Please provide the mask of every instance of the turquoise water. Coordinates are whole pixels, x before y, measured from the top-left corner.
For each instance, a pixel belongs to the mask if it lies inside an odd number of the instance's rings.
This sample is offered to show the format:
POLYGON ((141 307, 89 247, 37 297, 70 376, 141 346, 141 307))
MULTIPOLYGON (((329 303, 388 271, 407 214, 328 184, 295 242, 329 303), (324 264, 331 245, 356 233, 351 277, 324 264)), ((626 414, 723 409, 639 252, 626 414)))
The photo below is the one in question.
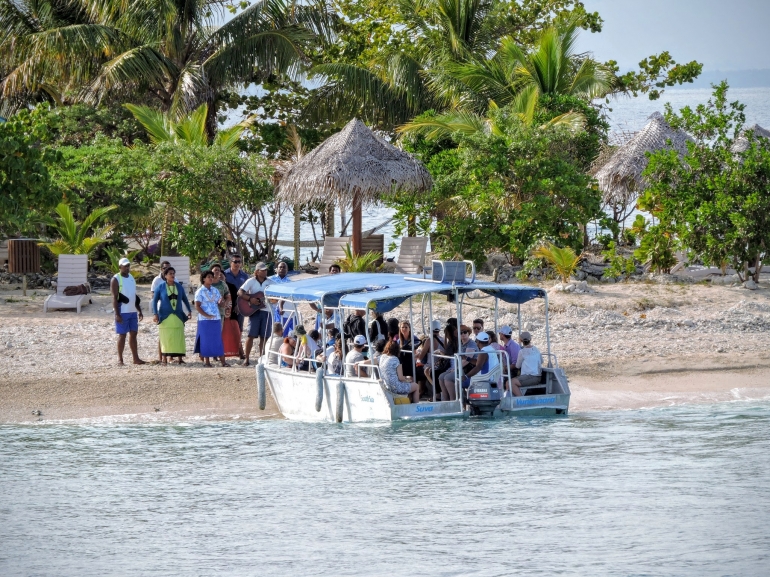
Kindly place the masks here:
POLYGON ((0 575, 17 575, 479 575, 763 575, 770 560, 770 403, 732 403, 716 405, 574 415, 565 418, 413 423, 405 425, 310 425, 279 420, 204 424, 0 426, 0 575))

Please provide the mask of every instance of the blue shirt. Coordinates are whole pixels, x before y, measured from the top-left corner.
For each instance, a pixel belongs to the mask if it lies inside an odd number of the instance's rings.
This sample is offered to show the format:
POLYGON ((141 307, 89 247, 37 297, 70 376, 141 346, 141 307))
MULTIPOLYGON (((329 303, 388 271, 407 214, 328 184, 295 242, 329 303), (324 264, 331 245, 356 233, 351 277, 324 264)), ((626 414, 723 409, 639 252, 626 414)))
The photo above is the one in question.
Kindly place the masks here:
POLYGON ((237 276, 233 274, 229 267, 224 273, 226 281, 236 286, 237 289, 240 289, 243 284, 249 277, 241 268, 237 276))

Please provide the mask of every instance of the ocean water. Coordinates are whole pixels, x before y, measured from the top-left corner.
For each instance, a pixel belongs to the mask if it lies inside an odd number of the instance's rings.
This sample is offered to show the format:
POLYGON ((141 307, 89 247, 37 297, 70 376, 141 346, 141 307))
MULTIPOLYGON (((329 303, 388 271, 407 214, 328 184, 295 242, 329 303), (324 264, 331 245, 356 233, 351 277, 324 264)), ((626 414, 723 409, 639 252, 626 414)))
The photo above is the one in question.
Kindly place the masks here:
MULTIPOLYGON (((642 129, 653 112, 664 112, 664 103, 670 103, 676 111, 685 106, 694 106, 707 102, 712 93, 712 89, 700 88, 679 88, 666 90, 659 100, 650 101, 645 94, 637 98, 623 97, 611 100, 606 113, 612 132, 634 132, 642 129)), ((731 102, 736 100, 746 105, 746 126, 757 124, 770 129, 770 87, 764 88, 738 88, 729 90, 728 95, 731 102)), ((363 229, 368 230, 387 222, 393 215, 393 211, 381 206, 372 206, 363 209, 363 229)), ((384 234, 386 255, 395 256, 399 251, 387 249, 393 243, 398 243, 393 224, 389 222, 377 234, 384 234)), ((279 234, 279 238, 291 241, 293 237, 293 215, 287 210, 282 220, 279 234)), ((313 240, 312 229, 304 222, 301 228, 301 239, 306 240, 313 240)), ((283 254, 293 257, 293 247, 283 246, 278 248, 283 254)), ((303 248, 301 252, 301 262, 306 262, 309 258, 311 249, 303 248)), ((339 235, 341 228, 338 215, 335 234, 339 235)))
POLYGON ((516 575, 730 576, 767 575, 770 554, 770 403, 736 403, 491 421, 443 421, 390 425, 311 425, 279 420, 242 422, 125 425, 105 424, 0 426, 0 574, 4 576, 173 575, 364 575, 489 576, 516 575))

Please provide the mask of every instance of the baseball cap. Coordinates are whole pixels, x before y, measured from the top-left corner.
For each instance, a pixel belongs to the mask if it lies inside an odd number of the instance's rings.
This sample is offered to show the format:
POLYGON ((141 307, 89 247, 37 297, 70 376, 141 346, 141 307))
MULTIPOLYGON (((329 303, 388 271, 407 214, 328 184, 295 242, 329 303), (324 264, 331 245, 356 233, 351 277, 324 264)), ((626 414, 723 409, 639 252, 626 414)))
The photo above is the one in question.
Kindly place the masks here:
POLYGON ((433 320, 431 323, 432 331, 441 330, 442 326, 442 323, 438 320, 433 320))
POLYGON ((119 260, 119 266, 123 266, 130 265, 130 261, 129 259, 124 257, 119 260))
POLYGON ((357 335, 354 339, 354 345, 360 346, 362 345, 366 345, 366 340, 365 336, 361 335, 357 335))
POLYGON ((490 338, 488 334, 486 332, 482 331, 476 336, 476 340, 482 342, 489 342, 490 338))
POLYGON ((499 329, 499 333, 506 336, 510 337, 512 334, 512 329, 509 325, 504 325, 499 329))
POLYGON ((524 331, 520 333, 520 339, 523 341, 531 341, 531 335, 528 331, 524 331))
POLYGON ((268 269, 267 265, 263 262, 258 262, 255 266, 255 270, 268 270, 268 269))

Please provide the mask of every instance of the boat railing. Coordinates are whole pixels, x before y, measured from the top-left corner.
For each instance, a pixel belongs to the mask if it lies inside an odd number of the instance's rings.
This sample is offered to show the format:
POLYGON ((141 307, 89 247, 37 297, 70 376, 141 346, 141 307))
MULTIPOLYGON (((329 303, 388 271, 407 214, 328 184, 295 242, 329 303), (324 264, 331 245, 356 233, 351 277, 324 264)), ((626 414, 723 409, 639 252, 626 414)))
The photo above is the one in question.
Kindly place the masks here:
MULTIPOLYGON (((501 375, 509 382, 511 381, 510 366, 510 358, 506 350, 488 351, 477 350, 458 353, 454 354, 455 360, 455 387, 456 399, 462 399, 462 386, 465 375, 463 364, 463 357, 476 357, 482 353, 496 357, 501 367, 501 375)), ((474 377, 480 376, 478 372, 474 377)), ((481 376, 488 374, 484 373, 481 376)))
POLYGON ((545 355, 547 359, 547 367, 550 368, 559 368, 557 358, 555 354, 553 353, 546 353, 545 355))

